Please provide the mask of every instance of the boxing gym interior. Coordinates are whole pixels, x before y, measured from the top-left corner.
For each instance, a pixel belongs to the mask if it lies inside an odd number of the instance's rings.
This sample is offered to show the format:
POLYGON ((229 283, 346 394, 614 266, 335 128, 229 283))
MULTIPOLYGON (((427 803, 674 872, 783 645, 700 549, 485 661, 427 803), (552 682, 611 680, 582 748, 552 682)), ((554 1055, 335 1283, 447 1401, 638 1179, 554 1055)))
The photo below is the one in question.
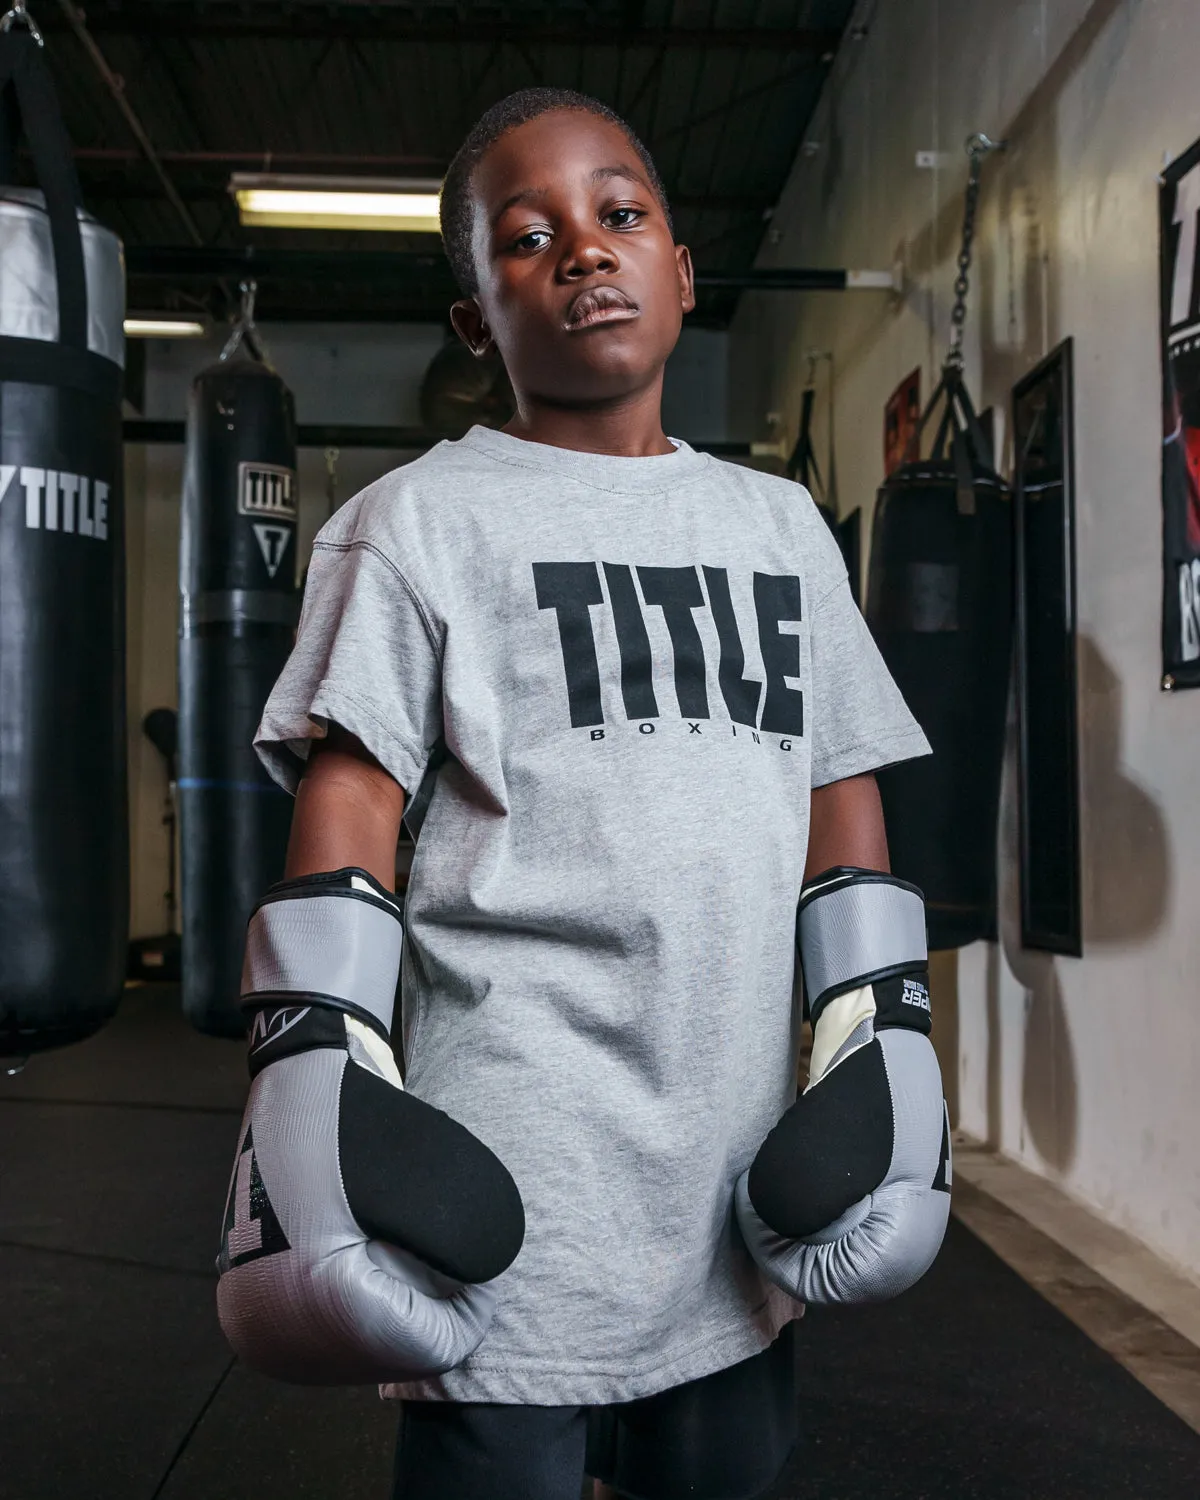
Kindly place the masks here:
MULTIPOLYGON (((731 1462, 753 1460, 774 1391, 795 1431, 764 1490, 774 1500, 1196 1500, 1200 1482, 1200 13, 1194 0, 445 0, 11 0, 0 30, 0 1490, 10 1500, 363 1500, 434 1493, 396 1479, 397 1407, 378 1387, 452 1366, 261 1353, 319 1279, 322 1250, 267 1315, 246 1280, 301 1243, 267 1147, 271 1085, 328 1059, 417 1110, 441 1031, 408 1027, 416 981, 437 988, 413 900, 479 721, 500 689, 482 669, 396 839, 395 869, 311 901, 405 933, 380 1030, 326 981, 261 980, 257 944, 285 941, 293 799, 252 745, 273 685, 329 610, 325 574, 368 485, 395 493, 462 440, 517 444, 520 377, 451 310, 468 293, 439 236, 439 193, 474 122, 519 90, 570 90, 612 113, 557 114, 644 143, 695 278, 662 382, 663 457, 614 457, 615 465, 690 462, 759 489, 822 559, 932 753, 841 764, 876 775, 894 892, 925 905, 901 1001, 923 1012, 888 1029, 877 975, 873 1049, 902 1032, 941 1079, 921 1200, 937 1221, 926 1257, 883 1293, 786 1278, 823 1241, 772 1226, 753 1173, 721 1197, 722 1244, 787 1303, 787 1369, 771 1388, 715 1397, 688 1429, 644 1427, 641 1467, 586 1463, 580 1497, 749 1496, 696 1454, 707 1427, 731 1462), (258 992, 331 1017, 340 1041, 246 1065, 310 1010, 254 1008, 258 992)), ((829 612, 779 606, 760 642, 711 551, 641 550, 597 533, 589 565, 549 540, 530 616, 549 644, 547 675, 582 766, 610 756, 687 755, 703 730, 710 605, 709 699, 739 754, 788 761, 805 724, 734 712, 734 693, 778 676, 777 706, 798 699, 794 641, 829 612), (590 651, 622 648, 601 716, 587 714, 590 651), (673 606, 650 585, 683 562, 696 597, 673 606), (636 674, 633 625, 603 621, 631 608, 659 698, 636 674), (597 580, 594 595, 553 594, 566 566, 597 580), (702 676, 685 704, 687 626, 702 676)), ((486 1281, 499 1305, 540 1231, 535 1190, 511 1156, 524 1129, 518 1087, 511 1121, 466 1098, 456 1131, 525 1196, 526 1243, 507 1272, 387 1271, 389 1209, 365 1224, 346 1185, 342 1237, 423 1306, 456 1307, 486 1281)), ((803 927, 811 888, 775 946, 797 965, 795 1109, 845 1088, 844 1132, 864 1129, 849 1057, 821 1055, 816 963, 803 927)), ((639 1108, 599 1102, 609 1072, 570 1067, 536 1107, 634 1129, 639 1108)), ((577 860, 661 861, 664 901, 681 869, 632 819, 577 842, 577 860)), ((760 816, 761 771, 741 795, 694 780, 694 824, 713 818, 727 847, 760 816)), ((614 1370, 606 1397, 563 1386, 475 1398, 548 1407, 656 1398, 614 1370)), ((480 147, 467 192, 546 120, 528 107, 480 147)), ((420 535, 397 522, 399 557, 455 545, 453 484, 420 535)), ((717 983, 692 987, 681 1055, 704 1058, 717 983)), ((483 1188, 455 1199, 492 1266, 499 1235, 483 1188)), ((346 1082, 323 1108, 345 1182, 353 1147, 346 1082)), ((506 489, 487 524, 515 545, 526 512, 506 489)), ((447 604, 447 618, 493 607, 483 572, 447 604)), ((395 652, 401 629, 360 632, 358 661, 395 652)), ((889 1144, 863 1204, 884 1201, 900 1153, 889 1144)), ((768 923, 753 892, 728 892, 745 928, 768 923)), ((608 1254, 599 1213, 579 1254, 608 1254)), ((501 1478, 469 1495, 533 1496, 501 1478)), ((515 736, 506 770, 533 765, 515 736)), ((459 1188, 433 1182, 436 1214, 459 1188)))

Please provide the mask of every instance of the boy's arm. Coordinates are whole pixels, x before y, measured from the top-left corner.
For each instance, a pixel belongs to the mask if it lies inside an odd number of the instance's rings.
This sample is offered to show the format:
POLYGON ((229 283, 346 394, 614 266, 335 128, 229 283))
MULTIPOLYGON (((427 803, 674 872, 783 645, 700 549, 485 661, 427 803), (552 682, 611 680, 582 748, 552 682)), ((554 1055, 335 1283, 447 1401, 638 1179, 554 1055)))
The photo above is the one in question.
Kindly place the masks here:
POLYGON ((875 775, 869 773, 834 782, 812 790, 810 806, 810 829, 805 881, 833 867, 848 866, 886 872, 890 870, 885 828, 875 775))
POLYGON ((307 1384, 357 1384, 428 1378, 461 1364, 480 1343, 491 1321, 496 1293, 488 1286, 517 1256, 524 1232, 524 1213, 517 1185, 495 1155, 465 1127, 404 1091, 390 1043, 403 945, 402 904, 393 897, 396 843, 405 793, 356 738, 331 726, 299 785, 285 880, 272 887, 251 913, 242 978, 242 1001, 251 1028, 249 1060, 252 1081, 225 1215, 217 1296, 221 1326, 238 1356, 263 1374, 307 1384))
POLYGON ((313 743, 305 773, 298 787, 286 863, 287 879, 354 866, 364 869, 389 891, 394 889, 396 848, 406 793, 354 736, 331 722, 327 738, 313 743))

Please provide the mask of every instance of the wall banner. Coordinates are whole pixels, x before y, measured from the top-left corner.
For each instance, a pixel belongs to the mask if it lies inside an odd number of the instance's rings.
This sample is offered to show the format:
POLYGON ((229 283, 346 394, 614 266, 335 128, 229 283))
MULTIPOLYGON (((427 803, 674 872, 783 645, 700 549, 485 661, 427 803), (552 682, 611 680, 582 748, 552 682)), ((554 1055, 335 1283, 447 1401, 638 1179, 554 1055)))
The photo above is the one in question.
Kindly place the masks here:
POLYGON ((1200 268, 1198 234, 1200 223, 1200 141, 1163 171, 1160 190, 1160 308, 1163 404, 1163 448, 1162 477, 1164 582, 1162 616, 1163 689, 1200 687, 1200 268))

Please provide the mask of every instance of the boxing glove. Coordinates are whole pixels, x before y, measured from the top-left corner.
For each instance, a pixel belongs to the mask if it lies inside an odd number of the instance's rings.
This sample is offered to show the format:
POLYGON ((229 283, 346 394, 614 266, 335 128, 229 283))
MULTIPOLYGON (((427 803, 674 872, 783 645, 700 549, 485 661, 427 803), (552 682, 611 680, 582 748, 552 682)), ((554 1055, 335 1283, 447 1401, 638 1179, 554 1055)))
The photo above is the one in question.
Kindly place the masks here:
POLYGON ((916 888, 883 873, 839 866, 817 877, 802 892, 798 917, 798 944, 814 1038, 808 1086, 771 1132, 735 1188, 736 1212, 747 1246, 767 1277, 802 1302, 854 1303, 886 1300, 912 1285, 933 1264, 948 1220, 951 1170, 949 1125, 938 1065, 929 1036, 931 1025, 923 896, 916 888))
POLYGON ((403 1090, 389 1038, 402 946, 401 913, 394 898, 362 870, 345 869, 277 884, 257 906, 248 926, 241 1001, 250 1014, 249 1065, 252 1079, 227 1200, 218 1265, 217 1313, 234 1352, 258 1371, 291 1382, 325 1384, 398 1381, 431 1376, 460 1364, 484 1338, 495 1305, 493 1281, 517 1256, 524 1234, 524 1209, 513 1179, 492 1152, 462 1125, 403 1090))

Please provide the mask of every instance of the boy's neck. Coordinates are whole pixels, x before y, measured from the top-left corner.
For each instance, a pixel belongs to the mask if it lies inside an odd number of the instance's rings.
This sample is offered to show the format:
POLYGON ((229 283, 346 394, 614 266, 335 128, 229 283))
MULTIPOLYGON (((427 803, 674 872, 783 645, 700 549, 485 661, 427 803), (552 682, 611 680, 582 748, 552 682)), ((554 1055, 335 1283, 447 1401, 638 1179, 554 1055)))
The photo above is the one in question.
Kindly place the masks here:
POLYGON ((575 451, 624 457, 645 457, 669 454, 676 450, 663 431, 661 420, 661 377, 648 389, 607 402, 584 406, 555 406, 538 399, 519 396, 517 413, 502 429, 517 438, 575 451))

